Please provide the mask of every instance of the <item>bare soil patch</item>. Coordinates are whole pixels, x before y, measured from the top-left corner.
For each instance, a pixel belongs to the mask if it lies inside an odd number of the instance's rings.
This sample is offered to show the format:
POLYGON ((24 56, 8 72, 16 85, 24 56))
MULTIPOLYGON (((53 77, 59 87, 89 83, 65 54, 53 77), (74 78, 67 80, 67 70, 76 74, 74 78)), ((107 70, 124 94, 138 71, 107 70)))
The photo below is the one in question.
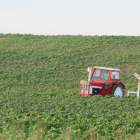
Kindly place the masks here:
POLYGON ((0 37, 0 40, 7 39, 9 38, 4 37, 0 37))

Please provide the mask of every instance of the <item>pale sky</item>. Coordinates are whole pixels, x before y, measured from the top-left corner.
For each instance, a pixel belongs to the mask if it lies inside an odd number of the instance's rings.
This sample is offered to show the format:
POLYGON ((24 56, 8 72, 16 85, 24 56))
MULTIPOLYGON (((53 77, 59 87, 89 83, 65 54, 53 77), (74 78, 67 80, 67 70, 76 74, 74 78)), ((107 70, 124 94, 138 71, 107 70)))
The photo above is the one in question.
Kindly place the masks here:
POLYGON ((16 33, 23 34, 46 35, 93 35, 91 36, 98 35, 119 35, 136 36, 140 36, 140 0, 0 0, 0 33, 16 33))

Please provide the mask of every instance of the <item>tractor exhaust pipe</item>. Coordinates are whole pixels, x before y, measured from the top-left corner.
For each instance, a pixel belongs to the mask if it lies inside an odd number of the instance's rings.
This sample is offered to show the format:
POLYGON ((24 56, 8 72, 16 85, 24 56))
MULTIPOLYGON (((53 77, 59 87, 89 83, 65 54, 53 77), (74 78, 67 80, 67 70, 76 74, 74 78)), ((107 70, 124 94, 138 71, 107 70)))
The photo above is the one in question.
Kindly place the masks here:
POLYGON ((88 67, 87 70, 88 73, 89 71, 88 81, 90 81, 92 69, 92 67, 88 67))

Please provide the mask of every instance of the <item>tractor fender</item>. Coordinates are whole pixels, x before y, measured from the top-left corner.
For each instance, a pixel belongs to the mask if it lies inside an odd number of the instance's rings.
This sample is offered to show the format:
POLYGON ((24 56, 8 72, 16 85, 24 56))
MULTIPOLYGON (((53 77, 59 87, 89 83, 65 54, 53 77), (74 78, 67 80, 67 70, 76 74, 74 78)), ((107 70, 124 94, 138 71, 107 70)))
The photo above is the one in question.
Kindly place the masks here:
POLYGON ((123 86, 124 90, 125 88, 125 87, 123 83, 121 82, 117 83, 120 84, 123 86))
POLYGON ((121 84, 125 90, 125 87, 123 83, 122 82, 118 82, 118 84, 113 84, 112 87, 115 85, 121 84))

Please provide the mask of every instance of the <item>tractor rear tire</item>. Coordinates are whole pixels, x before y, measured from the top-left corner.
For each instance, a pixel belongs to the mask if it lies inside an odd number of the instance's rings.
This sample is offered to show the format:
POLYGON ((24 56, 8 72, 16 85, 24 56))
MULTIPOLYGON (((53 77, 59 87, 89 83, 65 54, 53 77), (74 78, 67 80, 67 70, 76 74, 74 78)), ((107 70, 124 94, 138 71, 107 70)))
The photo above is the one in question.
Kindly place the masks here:
POLYGON ((124 97, 124 86, 123 88, 122 84, 116 84, 118 85, 113 85, 112 89, 110 93, 110 95, 113 95, 119 97, 124 97))

